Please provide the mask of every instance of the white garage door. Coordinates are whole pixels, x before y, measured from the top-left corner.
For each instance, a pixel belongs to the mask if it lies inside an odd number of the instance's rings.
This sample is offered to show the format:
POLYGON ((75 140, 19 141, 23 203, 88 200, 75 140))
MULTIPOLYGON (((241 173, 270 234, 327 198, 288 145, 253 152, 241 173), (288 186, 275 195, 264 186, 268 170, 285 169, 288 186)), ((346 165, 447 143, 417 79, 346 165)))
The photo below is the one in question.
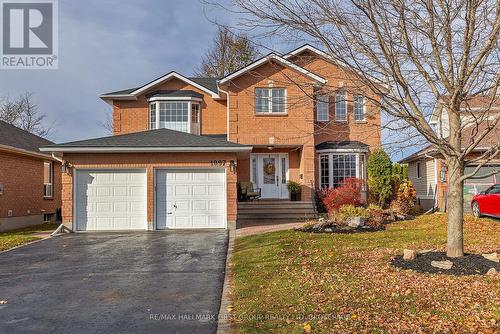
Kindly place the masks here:
POLYGON ((76 176, 75 205, 76 229, 81 231, 113 230, 147 230, 147 197, 146 170, 76 170, 76 176))
POLYGON ((156 225, 157 229, 173 228, 184 228, 188 229, 197 228, 226 228, 226 183, 224 170, 214 170, 202 169, 200 170, 158 170, 156 173, 156 225))

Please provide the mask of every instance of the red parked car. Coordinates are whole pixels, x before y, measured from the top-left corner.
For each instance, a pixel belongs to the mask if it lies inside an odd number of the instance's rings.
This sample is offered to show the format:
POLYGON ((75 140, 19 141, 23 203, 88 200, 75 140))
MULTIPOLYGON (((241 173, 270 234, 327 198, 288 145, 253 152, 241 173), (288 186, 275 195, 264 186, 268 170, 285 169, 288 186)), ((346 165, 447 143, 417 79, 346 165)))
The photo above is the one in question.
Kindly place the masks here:
POLYGON ((500 184, 496 184, 474 196, 471 202, 471 206, 474 217, 480 217, 483 215, 492 216, 500 218, 500 184))

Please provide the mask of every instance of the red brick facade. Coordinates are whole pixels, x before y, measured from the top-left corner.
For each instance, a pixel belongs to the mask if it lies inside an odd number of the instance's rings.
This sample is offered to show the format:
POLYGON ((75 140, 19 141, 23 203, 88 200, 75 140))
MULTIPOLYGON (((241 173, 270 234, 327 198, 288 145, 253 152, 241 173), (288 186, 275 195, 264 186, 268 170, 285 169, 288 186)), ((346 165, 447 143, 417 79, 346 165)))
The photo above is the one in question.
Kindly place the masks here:
POLYGON ((43 194, 44 176, 44 161, 53 161, 49 158, 45 159, 25 154, 4 151, 0 151, 0 182, 3 186, 3 194, 0 195, 0 218, 19 217, 47 214, 54 214, 57 208, 61 208, 61 166, 59 162, 54 162, 54 173, 53 177, 54 183, 54 196, 51 198, 44 198, 43 194), (8 215, 10 209, 13 215, 8 215))
MULTIPOLYGON (((352 103, 348 102, 349 122, 336 124, 333 122, 322 129, 315 121, 315 110, 314 97, 320 85, 309 76, 273 60, 245 73, 219 88, 219 98, 215 98, 210 94, 177 78, 171 78, 144 92, 133 100, 113 99, 113 134, 117 135, 148 130, 149 118, 147 93, 160 90, 192 90, 203 95, 201 110, 201 135, 227 134, 231 142, 253 146, 253 153, 288 153, 289 163, 289 179, 300 182, 303 186, 302 200, 311 200, 313 187, 317 187, 317 157, 314 145, 327 141, 347 141, 358 140, 372 147, 380 146, 380 114, 376 104, 368 103, 366 121, 356 123, 352 117, 352 103), (256 114, 255 109, 255 88, 286 88, 286 113, 270 115, 256 114)), ((235 220, 237 203, 236 186, 237 181, 250 181, 250 154, 184 153, 167 154, 158 153, 84 154, 65 154, 64 159, 70 162, 73 168, 146 168, 148 172, 148 220, 152 222, 154 213, 153 188, 153 174, 155 167, 180 166, 207 167, 212 159, 237 160, 236 172, 227 172, 228 206, 228 221, 235 220)), ((348 100, 355 93, 368 95, 366 87, 359 83, 354 82, 334 64, 312 54, 307 54, 307 62, 303 56, 289 58, 312 72, 328 80, 328 89, 333 90, 343 87, 354 87, 348 91, 348 100)), ((72 222, 72 174, 64 174, 63 179, 63 218, 66 223, 72 222)), ((378 101, 376 97, 369 95, 370 99, 378 101)))
MULTIPOLYGON (((147 169, 147 216, 148 222, 154 222, 154 174, 155 168, 176 167, 211 168, 211 160, 236 160, 236 153, 133 153, 93 154, 72 154, 66 153, 63 158, 71 163, 70 173, 64 173, 62 176, 63 190, 62 205, 63 223, 70 228, 73 220, 73 172, 75 168, 90 169, 147 169)), ((237 190, 236 185, 236 172, 232 172, 226 166, 227 216, 227 221, 236 221, 237 190)))

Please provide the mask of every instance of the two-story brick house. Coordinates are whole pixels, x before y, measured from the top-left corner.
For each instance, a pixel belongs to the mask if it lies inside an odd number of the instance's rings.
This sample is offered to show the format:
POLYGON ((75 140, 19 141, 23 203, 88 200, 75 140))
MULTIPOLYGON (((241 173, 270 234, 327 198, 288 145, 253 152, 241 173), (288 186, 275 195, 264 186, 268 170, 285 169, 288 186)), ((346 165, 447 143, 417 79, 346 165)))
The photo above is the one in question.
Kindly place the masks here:
POLYGON ((302 184, 301 201, 312 201, 312 188, 337 186, 342 179, 348 177, 365 178, 365 161, 370 149, 380 145, 380 115, 376 98, 360 80, 352 80, 353 76, 316 48, 306 45, 285 55, 270 54, 223 78, 189 78, 175 72, 171 72, 142 86, 105 94, 100 97, 113 107, 114 136, 47 146, 43 150, 61 155, 69 169, 63 176, 63 222, 75 230, 152 229, 179 228, 225 228, 237 220, 237 181, 250 181, 261 190, 263 199, 288 199, 287 181, 293 180, 302 184))

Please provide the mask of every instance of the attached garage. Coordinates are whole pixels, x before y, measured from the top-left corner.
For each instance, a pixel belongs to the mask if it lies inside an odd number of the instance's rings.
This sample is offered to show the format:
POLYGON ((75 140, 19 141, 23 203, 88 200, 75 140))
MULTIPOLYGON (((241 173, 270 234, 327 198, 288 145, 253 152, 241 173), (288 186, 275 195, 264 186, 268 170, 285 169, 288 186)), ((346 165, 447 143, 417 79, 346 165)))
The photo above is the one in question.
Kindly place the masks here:
POLYGON ((227 219, 226 208, 227 204, 226 187, 226 175, 224 169, 158 169, 155 174, 156 190, 156 228, 160 230, 165 229, 189 229, 212 228, 226 228, 227 224, 227 219))
POLYGON ((227 141, 226 136, 211 135, 203 136, 163 128, 55 145, 41 149, 59 155, 64 167, 62 175, 62 219, 65 226, 76 231, 106 231, 192 229, 223 229, 235 226, 237 214, 237 162, 240 157, 248 157, 252 147, 227 141))
POLYGON ((147 185, 146 170, 142 169, 136 170, 76 170, 74 179, 75 217, 74 228, 79 231, 147 230, 147 185))

